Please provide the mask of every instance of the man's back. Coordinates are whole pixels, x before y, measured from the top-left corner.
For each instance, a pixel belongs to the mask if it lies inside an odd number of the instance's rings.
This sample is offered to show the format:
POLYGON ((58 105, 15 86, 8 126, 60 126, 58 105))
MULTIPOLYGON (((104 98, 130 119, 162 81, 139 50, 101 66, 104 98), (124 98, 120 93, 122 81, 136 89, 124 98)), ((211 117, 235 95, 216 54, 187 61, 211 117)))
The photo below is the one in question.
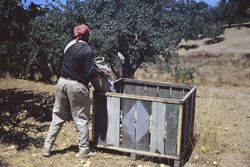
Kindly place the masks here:
POLYGON ((93 68, 94 68, 93 57, 93 52, 90 46, 87 44, 83 42, 77 42, 68 48, 64 54, 63 61, 61 69, 61 76, 66 78, 70 78, 74 80, 76 80, 84 84, 84 85, 88 85, 89 81, 89 75, 93 68))

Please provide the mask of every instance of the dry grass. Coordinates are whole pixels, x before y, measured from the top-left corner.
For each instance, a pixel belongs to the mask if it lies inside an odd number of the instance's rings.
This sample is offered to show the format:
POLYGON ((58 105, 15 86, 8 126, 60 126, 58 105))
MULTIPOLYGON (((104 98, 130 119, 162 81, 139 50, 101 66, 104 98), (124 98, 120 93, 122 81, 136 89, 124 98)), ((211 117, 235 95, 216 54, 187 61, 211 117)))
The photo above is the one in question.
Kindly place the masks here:
MULTIPOLYGON (((250 117, 249 113, 250 109, 249 101, 250 97, 250 88, 222 87, 198 86, 196 102, 195 129, 195 133, 199 136, 197 141, 191 158, 184 167, 203 167, 212 166, 213 161, 217 161, 219 165, 217 166, 234 167, 248 167, 250 163, 249 159, 250 147, 250 142, 249 129, 250 123, 249 119, 250 117), (198 159, 194 159, 194 155, 198 155, 198 159)), ((82 166, 85 164, 79 164, 78 159, 74 156, 77 152, 77 145, 75 129, 73 124, 67 124, 63 128, 59 136, 55 146, 55 151, 52 158, 44 158, 40 156, 40 148, 38 147, 31 146, 23 151, 19 151, 14 149, 10 149, 1 142, 0 147, 3 151, 0 155, 0 166, 6 162, 8 162, 10 166, 19 166, 21 161, 23 166, 42 166, 46 165, 59 166, 82 166)), ((133 166, 158 166, 161 164, 151 161, 140 160, 132 163, 129 157, 116 154, 109 154, 100 152, 96 158, 90 160, 91 162, 91 166, 133 166)), ((37 91, 53 93, 53 86, 28 81, 11 79, 1 79, 0 85, 4 92, 11 91, 8 89, 16 89, 20 91, 34 89, 37 91)), ((46 131, 42 131, 38 133, 28 133, 28 135, 45 136, 46 131)), ((16 107, 15 101, 10 98, 8 100, 13 102, 12 106, 16 107)), ((30 107, 34 107, 33 103, 30 107)))
POLYGON ((236 28, 231 28, 225 29, 224 33, 218 38, 224 39, 218 43, 212 44, 205 44, 209 39, 203 38, 205 39, 183 42, 179 45, 196 45, 198 48, 185 50, 186 49, 179 49, 178 52, 181 56, 183 65, 187 64, 191 66, 196 67, 199 74, 196 78, 195 83, 200 85, 221 86, 225 86, 250 87, 250 51, 249 47, 250 37, 249 39, 250 32, 250 28, 246 26, 238 29, 236 28))
MULTIPOLYGON (((203 52, 199 52, 192 55, 182 56, 181 67, 194 67, 196 70, 195 74, 195 78, 193 81, 189 81, 189 83, 201 86, 206 85, 218 87, 224 86, 243 87, 250 87, 250 54, 236 54, 234 53, 218 55, 213 55, 203 52)), ((146 65, 145 67, 137 70, 135 77, 136 79, 147 80, 153 80, 158 81, 175 83, 177 81, 167 73, 163 73, 158 70, 157 65, 146 65)))
POLYGON ((143 68, 139 68, 136 72, 135 75, 135 79, 142 80, 146 80, 166 82, 174 82, 174 80, 171 76, 171 75, 165 72, 164 73, 160 72, 157 65, 154 65, 144 64, 144 67, 143 68))
POLYGON ((194 67, 197 68, 198 75, 196 77, 195 83, 201 85, 222 86, 229 85, 227 86, 249 87, 250 85, 250 54, 234 54, 212 55, 205 53, 196 53, 196 54, 188 56, 183 57, 183 62, 184 62, 189 65, 194 67))
POLYGON ((212 161, 217 159, 217 154, 221 152, 222 150, 221 146, 222 144, 220 140, 218 139, 218 135, 220 127, 219 120, 220 119, 217 113, 218 109, 220 106, 216 99, 215 93, 211 90, 208 94, 206 97, 206 95, 198 99, 196 108, 195 134, 198 136, 195 151, 197 153, 201 156, 201 159, 208 161, 212 161))

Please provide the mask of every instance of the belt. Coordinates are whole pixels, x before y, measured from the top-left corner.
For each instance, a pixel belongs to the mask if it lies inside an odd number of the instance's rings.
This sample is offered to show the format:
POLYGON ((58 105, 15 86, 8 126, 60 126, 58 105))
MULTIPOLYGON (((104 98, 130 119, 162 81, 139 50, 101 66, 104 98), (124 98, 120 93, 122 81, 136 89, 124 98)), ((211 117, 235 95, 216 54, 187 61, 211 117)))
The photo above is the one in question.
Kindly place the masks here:
POLYGON ((70 77, 61 77, 67 80, 73 81, 77 81, 77 80, 69 78, 70 77))
POLYGON ((70 81, 74 81, 84 84, 84 86, 88 88, 88 84, 86 84, 75 79, 74 79, 67 77, 61 76, 62 78, 70 81))

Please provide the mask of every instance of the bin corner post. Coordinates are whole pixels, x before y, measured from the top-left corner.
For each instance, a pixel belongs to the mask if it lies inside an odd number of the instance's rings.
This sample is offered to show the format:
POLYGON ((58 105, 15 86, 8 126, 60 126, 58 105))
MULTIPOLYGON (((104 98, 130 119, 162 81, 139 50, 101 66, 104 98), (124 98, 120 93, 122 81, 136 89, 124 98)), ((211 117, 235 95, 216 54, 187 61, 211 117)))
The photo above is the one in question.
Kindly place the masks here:
POLYGON ((183 107, 184 106, 180 105, 178 111, 179 112, 178 115, 179 115, 178 120, 177 136, 177 155, 179 156, 181 155, 181 151, 182 137, 182 123, 183 111, 183 107))
POLYGON ((174 167, 182 167, 183 165, 183 160, 173 160, 173 162, 171 166, 174 167))
POLYGON ((130 154, 130 158, 132 161, 136 161, 137 156, 136 153, 132 153, 130 154))

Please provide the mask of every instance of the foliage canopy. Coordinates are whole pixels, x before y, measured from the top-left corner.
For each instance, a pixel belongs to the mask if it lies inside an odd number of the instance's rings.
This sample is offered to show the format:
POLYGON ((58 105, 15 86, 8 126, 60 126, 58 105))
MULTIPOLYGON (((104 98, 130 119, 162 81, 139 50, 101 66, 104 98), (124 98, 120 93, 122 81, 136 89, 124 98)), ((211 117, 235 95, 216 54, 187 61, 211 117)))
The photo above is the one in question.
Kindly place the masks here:
POLYGON ((213 17, 219 9, 208 6, 204 1, 198 3, 192 0, 187 1, 183 0, 176 1, 172 0, 86 0, 82 2, 75 0, 68 0, 65 5, 58 0, 56 6, 55 3, 42 6, 32 3, 25 9, 19 0, 4 0, 0 2, 0 17, 1 21, 0 30, 1 40, 0 51, 1 71, 6 71, 32 79, 34 71, 40 71, 45 76, 43 80, 49 80, 52 67, 58 67, 63 48, 71 38, 70 33, 72 26, 78 23, 84 23, 90 26, 91 32, 91 44, 95 50, 96 56, 104 56, 118 77, 133 77, 135 72, 143 62, 150 62, 160 64, 163 62, 165 68, 169 70, 179 68, 170 68, 173 59, 179 58, 174 51, 179 42, 183 39, 187 40, 192 39, 196 39, 198 34, 202 34, 208 37, 214 37, 222 32, 220 19, 213 17), (117 56, 119 52, 120 58, 117 56))
POLYGON ((128 0, 124 1, 120 0, 111 0, 107 1, 93 1, 85 3, 86 4, 73 2, 67 5, 76 12, 80 20, 90 25, 92 32, 91 41, 98 55, 104 56, 111 66, 114 72, 119 76, 119 64, 122 69, 121 77, 133 77, 135 72, 143 62, 149 62, 158 63, 163 60, 168 64, 164 64, 168 67, 172 59, 177 54, 172 54, 172 51, 182 39, 195 39, 198 34, 204 34, 208 36, 215 36, 220 32, 219 26, 212 20, 210 7, 203 2, 199 3, 192 1, 188 2, 180 1, 168 1, 164 0, 160 1, 138 0, 128 0), (119 53, 125 58, 121 61, 117 55, 119 53))

